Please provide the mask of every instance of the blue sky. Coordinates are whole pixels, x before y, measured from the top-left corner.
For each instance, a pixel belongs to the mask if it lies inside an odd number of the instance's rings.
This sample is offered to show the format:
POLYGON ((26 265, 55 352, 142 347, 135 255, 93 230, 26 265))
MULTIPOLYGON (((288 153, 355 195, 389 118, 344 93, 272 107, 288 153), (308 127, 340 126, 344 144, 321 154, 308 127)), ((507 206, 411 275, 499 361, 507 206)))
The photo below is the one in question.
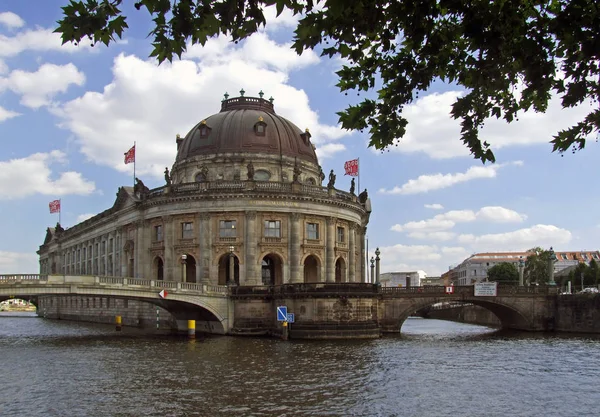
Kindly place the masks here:
POLYGON ((600 193, 596 191, 597 164, 600 148, 593 138, 583 152, 561 155, 551 153, 551 135, 577 121, 589 108, 589 104, 565 112, 554 99, 546 114, 522 114, 518 123, 508 125, 500 121, 489 121, 481 135, 492 144, 498 163, 483 165, 472 158, 460 140, 458 123, 449 117, 449 106, 461 92, 458 88, 439 83, 405 109, 410 123, 407 136, 387 153, 368 149, 368 136, 339 129, 336 113, 361 97, 339 93, 334 72, 343 65, 340 59, 321 58, 314 51, 298 56, 288 48, 295 18, 286 14, 276 20, 271 9, 266 30, 235 46, 224 38, 211 40, 204 48, 193 46, 181 61, 159 65, 147 58, 152 48, 146 35, 151 27, 146 14, 132 10, 124 40, 109 47, 60 45, 59 35, 51 34, 67 0, 5 0, 0 7, 0 220, 4 238, 0 242, 0 273, 35 273, 38 269, 36 250, 43 241, 47 227, 57 224, 57 215, 49 214, 48 203, 59 197, 62 201, 62 223, 66 228, 113 205, 118 186, 132 184, 132 165, 123 165, 123 153, 137 142, 137 175, 150 187, 162 185, 164 167, 172 165, 175 155, 175 134, 185 135, 197 122, 218 111, 225 91, 235 97, 243 87, 247 96, 256 96, 260 90, 273 97, 276 111, 303 129, 309 128, 325 173, 334 168, 338 189, 349 189, 350 177, 343 175, 344 161, 360 157, 360 187, 368 189, 374 208, 368 228, 369 248, 381 247, 382 272, 422 269, 434 277, 473 253, 487 251, 523 250, 535 246, 565 250, 598 250, 600 193))

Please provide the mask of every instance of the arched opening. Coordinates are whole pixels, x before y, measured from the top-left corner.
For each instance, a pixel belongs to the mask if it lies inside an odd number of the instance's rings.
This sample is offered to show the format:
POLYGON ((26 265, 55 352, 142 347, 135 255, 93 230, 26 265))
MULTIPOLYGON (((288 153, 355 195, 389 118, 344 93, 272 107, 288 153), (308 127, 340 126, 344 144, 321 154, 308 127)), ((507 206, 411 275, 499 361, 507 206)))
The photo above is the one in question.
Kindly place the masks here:
POLYGON ((335 264, 335 282, 338 283, 346 282, 346 263, 344 259, 340 257, 341 258, 338 258, 335 264))
POLYGON ((234 277, 234 281, 235 285, 239 285, 239 260, 235 254, 231 253, 228 253, 221 256, 219 260, 219 266, 218 285, 232 285, 233 283, 230 278, 231 272, 231 264, 233 261, 234 277))
POLYGON ((164 263, 161 257, 158 256, 154 258, 153 265, 154 274, 153 274, 156 280, 164 280, 164 263))
POLYGON ((274 254, 267 254, 263 259, 261 263, 261 269, 262 285, 283 285, 283 264, 280 257, 274 254))
POLYGON ((320 282, 320 266, 319 261, 317 257, 313 255, 309 255, 304 262, 304 283, 311 283, 320 282))
POLYGON ((190 283, 196 283, 196 262, 193 256, 189 254, 184 254, 186 255, 182 255, 181 260, 183 268, 183 281, 190 283))
POLYGON ((206 177, 205 173, 199 172, 201 173, 196 174, 195 179, 196 182, 204 182, 206 181, 206 177))

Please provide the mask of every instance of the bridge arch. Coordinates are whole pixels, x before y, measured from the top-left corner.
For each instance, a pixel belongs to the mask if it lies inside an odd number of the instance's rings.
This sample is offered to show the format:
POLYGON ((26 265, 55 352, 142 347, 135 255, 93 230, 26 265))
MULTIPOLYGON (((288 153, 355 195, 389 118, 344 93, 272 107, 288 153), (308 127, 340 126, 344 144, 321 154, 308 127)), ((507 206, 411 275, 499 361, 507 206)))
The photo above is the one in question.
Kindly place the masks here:
POLYGON ((456 297, 445 297, 441 299, 438 297, 433 297, 413 298, 411 303, 403 305, 396 305, 394 309, 387 308, 386 316, 384 320, 385 324, 382 328, 384 332, 399 332, 403 324, 409 316, 413 315, 418 311, 431 306, 441 301, 448 302, 468 303, 482 307, 491 312, 500 320, 502 328, 507 328, 521 330, 528 330, 534 327, 531 319, 529 319, 521 309, 514 305, 509 304, 500 299, 485 299, 478 297, 473 297, 467 298, 458 296, 456 297))

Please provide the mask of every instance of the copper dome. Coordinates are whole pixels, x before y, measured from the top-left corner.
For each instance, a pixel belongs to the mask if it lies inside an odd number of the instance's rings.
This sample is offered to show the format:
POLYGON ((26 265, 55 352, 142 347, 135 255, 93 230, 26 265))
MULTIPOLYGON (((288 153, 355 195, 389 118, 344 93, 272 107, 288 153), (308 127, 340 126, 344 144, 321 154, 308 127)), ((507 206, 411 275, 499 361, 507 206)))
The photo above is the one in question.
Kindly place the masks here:
POLYGON ((270 153, 283 156, 294 157, 318 164, 317 156, 310 140, 310 133, 301 131, 298 127, 286 119, 276 114, 272 102, 262 98, 248 97, 244 96, 223 100, 220 112, 203 120, 190 130, 178 147, 176 162, 180 162, 190 157, 201 155, 210 155, 226 153, 270 153))

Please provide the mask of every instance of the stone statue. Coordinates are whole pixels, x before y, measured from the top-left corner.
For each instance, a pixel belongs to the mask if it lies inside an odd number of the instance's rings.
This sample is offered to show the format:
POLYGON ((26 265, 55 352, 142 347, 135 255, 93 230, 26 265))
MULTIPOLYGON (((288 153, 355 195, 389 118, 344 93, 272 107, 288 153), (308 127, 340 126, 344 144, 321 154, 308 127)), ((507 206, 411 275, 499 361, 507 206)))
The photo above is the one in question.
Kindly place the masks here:
POLYGON ((320 182, 321 186, 323 181, 324 181, 325 177, 325 175, 323 171, 321 166, 319 166, 319 174, 320 182))
POLYGON ((355 178, 352 178, 351 181, 350 192, 353 196, 355 192, 355 178))
POLYGON ((360 203, 366 203, 368 196, 367 189, 364 190, 364 191, 359 194, 358 198, 360 203))
POLYGON ((299 183, 299 179, 301 172, 301 171, 298 163, 296 159, 295 162, 293 173, 293 182, 297 183, 298 181, 299 183))
POLYGON ((55 229, 55 233, 58 234, 62 233, 63 231, 64 233, 64 228, 61 226, 59 222, 57 222, 55 229))
POLYGON ((252 162, 250 161, 247 165, 247 176, 249 181, 253 181, 254 179, 254 167, 252 162))
POLYGON ((165 176, 166 186, 170 186, 171 184, 171 178, 168 167, 165 167, 165 171, 164 172, 165 176))
POLYGON ((138 194, 139 192, 140 197, 142 197, 150 191, 148 187, 138 178, 136 176, 135 180, 136 182, 134 186, 134 194, 138 194))
POLYGON ((336 179, 336 175, 334 173, 333 168, 330 172, 329 177, 329 181, 327 187, 328 188, 334 188, 335 183, 336 179))

